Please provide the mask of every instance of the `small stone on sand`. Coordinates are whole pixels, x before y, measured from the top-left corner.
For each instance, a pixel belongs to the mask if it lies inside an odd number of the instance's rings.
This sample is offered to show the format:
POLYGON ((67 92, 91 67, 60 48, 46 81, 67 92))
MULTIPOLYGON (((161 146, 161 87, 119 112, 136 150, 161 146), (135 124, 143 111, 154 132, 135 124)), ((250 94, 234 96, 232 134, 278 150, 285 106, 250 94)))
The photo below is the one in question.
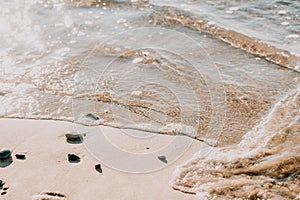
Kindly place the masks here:
POLYGON ((101 164, 96 164, 95 166, 95 170, 99 172, 100 173, 104 172, 102 171, 101 164))
POLYGON ((72 141, 78 141, 83 139, 82 134, 76 133, 69 133, 65 134, 65 135, 67 139, 67 140, 72 141))
POLYGON ((68 158, 69 162, 80 162, 80 157, 74 154, 68 154, 68 158))
POLYGON ((166 156, 158 156, 158 159, 163 162, 166 163, 167 163, 167 161, 166 156))
POLYGON ((2 159, 2 160, 10 158, 12 152, 10 150, 6 149, 2 149, 0 152, 0 159, 2 159))
POLYGON ((26 159, 26 155, 25 154, 17 153, 19 154, 15 154, 16 158, 21 160, 25 160, 26 159))
POLYGON ((99 117, 91 113, 90 113, 85 116, 94 120, 99 120, 99 117))

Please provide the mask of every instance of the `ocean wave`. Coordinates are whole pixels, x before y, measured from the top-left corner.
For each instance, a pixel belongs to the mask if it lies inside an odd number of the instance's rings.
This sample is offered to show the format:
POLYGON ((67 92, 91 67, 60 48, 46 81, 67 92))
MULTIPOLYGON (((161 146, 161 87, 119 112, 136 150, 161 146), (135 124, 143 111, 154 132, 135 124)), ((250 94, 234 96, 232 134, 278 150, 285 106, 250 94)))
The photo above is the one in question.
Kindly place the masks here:
POLYGON ((226 198, 263 199, 294 199, 298 198, 300 185, 299 186, 300 170, 299 166, 300 162, 300 115, 299 111, 300 107, 300 86, 297 89, 290 92, 279 102, 272 108, 270 112, 260 123, 244 136, 239 145, 232 147, 221 148, 213 150, 207 157, 203 157, 200 153, 188 162, 177 169, 173 183, 174 188, 185 192, 196 193, 199 199, 222 199, 226 198))

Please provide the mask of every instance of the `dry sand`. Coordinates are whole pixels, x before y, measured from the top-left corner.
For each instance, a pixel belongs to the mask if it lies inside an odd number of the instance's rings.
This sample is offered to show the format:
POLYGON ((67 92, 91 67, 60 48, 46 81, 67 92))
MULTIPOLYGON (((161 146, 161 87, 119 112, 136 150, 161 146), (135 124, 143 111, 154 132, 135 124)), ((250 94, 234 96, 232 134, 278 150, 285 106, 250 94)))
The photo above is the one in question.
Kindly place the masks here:
MULTIPOLYGON (((194 141, 186 153, 175 162, 162 169, 155 172, 138 174, 126 173, 111 169, 89 154, 84 144, 70 144, 66 142, 64 134, 70 131, 76 130, 75 124, 69 122, 49 121, 10 119, 0 119, 0 147, 10 148, 13 152, 12 156, 13 162, 8 166, 4 167, 0 167, 0 179, 5 182, 4 187, 8 187, 6 195, 0 195, 0 199, 16 200, 29 199, 70 199, 75 200, 90 199, 108 199, 112 200, 117 199, 178 199, 182 200, 187 199, 195 199, 195 196, 173 190, 169 182, 176 167, 191 158, 194 153, 200 150, 203 146, 201 142, 194 141), (67 159, 68 153, 75 153, 81 157, 80 163, 69 163, 67 159), (14 153, 26 153, 26 160, 17 160, 14 153), (96 171, 94 167, 98 163, 102 164, 103 174, 96 171)), ((112 133, 111 139, 117 141, 117 137, 124 139, 123 134, 112 133)), ((162 138, 163 141, 167 137, 172 140, 172 136, 157 135, 156 139, 162 138)), ((104 129, 108 131, 118 129, 104 129)))

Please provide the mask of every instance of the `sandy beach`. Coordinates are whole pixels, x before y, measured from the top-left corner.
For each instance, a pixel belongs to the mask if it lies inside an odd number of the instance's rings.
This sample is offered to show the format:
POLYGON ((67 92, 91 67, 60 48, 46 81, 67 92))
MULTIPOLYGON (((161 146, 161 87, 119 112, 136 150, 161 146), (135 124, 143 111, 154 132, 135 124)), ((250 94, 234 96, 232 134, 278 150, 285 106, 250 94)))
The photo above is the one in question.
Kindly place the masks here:
MULTIPOLYGON (((66 122, 10 119, 0 119, 0 125, 1 129, 0 134, 0 147, 10 148, 12 151, 12 157, 13 161, 8 167, 1 166, 0 171, 0 179, 5 182, 4 187, 8 187, 5 194, 0 196, 0 199, 79 199, 112 199, 150 199, 194 199, 196 196, 183 193, 172 189, 169 183, 176 166, 188 160, 193 154, 202 148, 200 142, 194 142, 188 150, 179 160, 163 169, 154 172, 137 174, 127 173, 118 171, 106 166, 89 154, 83 143, 81 144, 70 144, 66 142, 64 134, 70 131, 74 131, 74 124, 66 122), (67 153, 73 153, 79 155, 82 160, 78 163, 69 163, 67 159, 67 153), (23 153, 27 156, 25 160, 18 160, 15 156, 16 153, 23 153), (98 163, 102 164, 103 173, 98 172, 93 168, 98 163)), ((116 137, 123 137, 119 134, 112 134, 116 137)), ((167 137, 162 135, 157 137, 167 137)))
POLYGON ((94 200, 154 200, 185 200, 261 199, 279 200, 300 199, 300 31, 299 15, 300 1, 285 0, 237 1, 223 0, 203 1, 160 0, 5 0, 0 2, 0 200, 94 200))

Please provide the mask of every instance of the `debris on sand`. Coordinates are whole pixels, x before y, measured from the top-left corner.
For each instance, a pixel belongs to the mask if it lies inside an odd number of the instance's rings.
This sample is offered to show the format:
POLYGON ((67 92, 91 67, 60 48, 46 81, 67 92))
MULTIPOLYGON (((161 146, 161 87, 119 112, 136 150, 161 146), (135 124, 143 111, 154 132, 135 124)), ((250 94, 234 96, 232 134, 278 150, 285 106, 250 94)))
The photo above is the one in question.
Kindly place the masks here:
POLYGON ((12 154, 11 150, 7 149, 4 149, 0 150, 0 159, 4 160, 10 158, 11 156, 11 152, 12 154))
POLYGON ((95 170, 99 172, 100 173, 104 172, 102 170, 101 164, 96 164, 95 166, 95 170))
POLYGON ((17 153, 16 155, 15 153, 15 157, 20 160, 25 160, 26 159, 26 155, 21 153, 17 153))
POLYGON ((90 118, 94 120, 99 120, 99 117, 91 113, 88 114, 84 116, 88 117, 86 118, 90 118))
POLYGON ((73 163, 77 162, 75 163, 80 162, 80 157, 74 154, 68 154, 68 158, 69 162, 73 163))
POLYGON ((79 133, 73 132, 74 133, 69 133, 65 134, 65 136, 67 140, 67 142, 72 143, 82 143, 83 139, 83 135, 79 133))
POLYGON ((158 159, 163 162, 166 163, 168 162, 166 158, 166 156, 162 155, 163 156, 158 156, 158 159))

